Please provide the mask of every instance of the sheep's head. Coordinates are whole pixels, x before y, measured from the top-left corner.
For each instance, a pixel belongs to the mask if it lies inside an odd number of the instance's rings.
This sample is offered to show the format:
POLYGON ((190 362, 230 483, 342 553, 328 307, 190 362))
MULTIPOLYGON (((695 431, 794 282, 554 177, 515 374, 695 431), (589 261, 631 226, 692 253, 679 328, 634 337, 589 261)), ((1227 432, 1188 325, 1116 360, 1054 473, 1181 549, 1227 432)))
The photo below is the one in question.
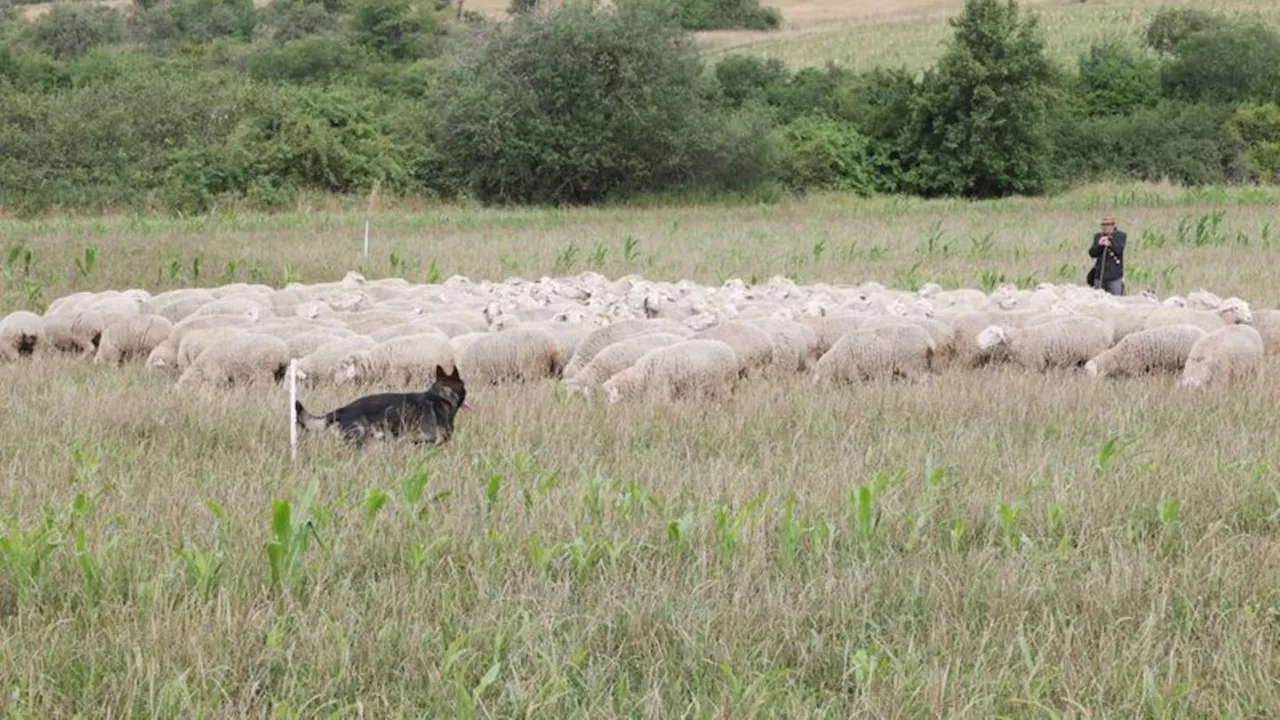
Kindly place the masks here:
POLYGON ((1237 297, 1230 297, 1222 302, 1217 311, 1224 321, 1230 324, 1252 324, 1253 320, 1253 315, 1247 303, 1243 300, 1237 297))
POLYGON ((367 361, 369 355, 368 351, 357 351, 344 358, 336 364, 334 372, 334 383, 338 385, 360 383, 364 378, 367 361))
POLYGON ((1179 308, 1183 308, 1187 307, 1187 301, 1180 296, 1173 295, 1167 298, 1161 303, 1164 307, 1179 308))
POLYGON ((1007 342, 1008 342, 1008 333, 1005 328, 997 325, 993 325, 988 327, 980 332, 976 338, 976 342, 979 349, 983 351, 987 351, 1007 342))
POLYGON ((1083 367, 1084 374, 1089 377, 1094 378, 1099 377, 1099 369, 1096 360, 1089 360, 1083 367))
POLYGON ((622 400, 622 391, 618 384, 612 379, 604 384, 603 388, 606 400, 609 405, 614 405, 618 403, 622 400))

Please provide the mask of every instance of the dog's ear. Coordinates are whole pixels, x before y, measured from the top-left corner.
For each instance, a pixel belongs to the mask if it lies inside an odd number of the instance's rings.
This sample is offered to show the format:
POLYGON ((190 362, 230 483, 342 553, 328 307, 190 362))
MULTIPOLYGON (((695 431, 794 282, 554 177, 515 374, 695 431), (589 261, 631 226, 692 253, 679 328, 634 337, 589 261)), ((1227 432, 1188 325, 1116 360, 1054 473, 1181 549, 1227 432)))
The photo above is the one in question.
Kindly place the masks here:
POLYGON ((451 375, 447 376, 447 379, 461 383, 461 378, 456 364, 451 375))
POLYGON ((437 364, 435 371, 435 377, 437 381, 443 381, 449 377, 443 369, 443 367, 437 364))

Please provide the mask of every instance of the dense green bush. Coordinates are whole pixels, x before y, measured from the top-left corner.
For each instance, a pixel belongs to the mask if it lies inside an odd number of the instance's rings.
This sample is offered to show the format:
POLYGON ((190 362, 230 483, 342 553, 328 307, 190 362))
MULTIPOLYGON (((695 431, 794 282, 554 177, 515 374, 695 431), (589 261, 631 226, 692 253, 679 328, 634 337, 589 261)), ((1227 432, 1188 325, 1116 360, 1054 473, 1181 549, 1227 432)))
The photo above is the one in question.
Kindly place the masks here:
POLYGON ((1280 183, 1280 104, 1272 102, 1268 103, 1248 105, 1238 108, 1230 122, 1232 132, 1246 147, 1247 159, 1251 169, 1260 180, 1271 183, 1280 183))
POLYGON ((1172 52, 1176 46, 1189 36, 1204 31, 1225 28, 1229 23, 1228 19, 1218 14, 1194 8, 1161 7, 1148 25, 1144 33, 1145 44, 1157 51, 1164 53, 1172 52))
POLYGON ((287 42, 278 47, 268 47, 251 58, 249 68, 254 78, 298 83, 321 80, 332 80, 351 72, 360 65, 360 51, 343 35, 334 33, 309 36, 287 42))
POLYGON ((1241 22, 1189 34, 1174 45, 1172 51, 1175 57, 1163 70, 1163 82, 1167 96, 1194 102, 1215 102, 1236 103, 1248 100, 1266 100, 1280 98, 1280 33, 1259 23, 1241 22))
POLYGON ((713 128, 706 122, 713 109, 701 87, 703 67, 688 37, 649 4, 623 4, 605 10, 575 4, 545 15, 519 17, 508 26, 494 29, 478 53, 446 73, 440 83, 437 143, 451 186, 490 202, 587 203, 690 181, 705 169, 705 139, 713 128))
POLYGON ((341 3, 337 2, 326 3, 313 0, 273 0, 259 12, 259 24, 274 42, 282 43, 303 38, 312 35, 327 33, 336 29, 340 23, 341 3))
POLYGON ((434 14, 434 8, 425 4, 422 0, 352 0, 350 25, 357 42, 384 57, 393 60, 414 60, 435 54, 439 46, 438 37, 440 30, 434 14))
POLYGON ((1035 16, 1023 16, 1015 4, 993 0, 966 0, 964 13, 950 21, 956 35, 936 68, 925 73, 915 115, 916 130, 913 165, 903 171, 908 187, 922 195, 954 195, 984 197, 1042 193, 1049 178, 1048 112, 1054 73, 1045 53, 1035 16))
POLYGON ((1094 44, 1079 60, 1079 99, 1085 113, 1092 116, 1124 115, 1145 107, 1153 107, 1161 98, 1161 80, 1159 63, 1153 58, 1142 54, 1124 42, 1116 39, 1109 39, 1094 44))
POLYGON ((713 72, 722 101, 733 107, 738 107, 751 100, 766 101, 770 86, 785 83, 791 78, 791 73, 783 62, 775 58, 766 59, 751 55, 732 54, 723 58, 714 65, 713 72))
POLYGON ((1231 134, 1227 124, 1233 113, 1231 106, 1196 104, 1174 101, 1161 101, 1157 106, 1138 110, 1129 115, 1069 120, 1057 124, 1054 137, 1056 164, 1061 179, 1072 182, 1087 180, 1125 180, 1170 181, 1191 185, 1236 183, 1248 179, 1249 169, 1243 158, 1244 144, 1231 134))
POLYGON ((781 144, 780 180, 791 189, 817 189, 847 191, 869 196, 875 189, 874 170, 871 164, 867 140, 847 123, 827 117, 809 115, 796 119, 778 129, 781 144))
POLYGON ((28 27, 25 35, 33 46, 55 59, 69 59, 82 57, 92 50, 121 40, 123 24, 120 14, 114 9, 89 5, 58 2, 53 5, 47 13, 28 27))
POLYGON ((778 10, 771 7, 762 7, 759 0, 669 0, 673 5, 681 27, 694 31, 724 29, 771 30, 780 27, 782 17, 778 10))

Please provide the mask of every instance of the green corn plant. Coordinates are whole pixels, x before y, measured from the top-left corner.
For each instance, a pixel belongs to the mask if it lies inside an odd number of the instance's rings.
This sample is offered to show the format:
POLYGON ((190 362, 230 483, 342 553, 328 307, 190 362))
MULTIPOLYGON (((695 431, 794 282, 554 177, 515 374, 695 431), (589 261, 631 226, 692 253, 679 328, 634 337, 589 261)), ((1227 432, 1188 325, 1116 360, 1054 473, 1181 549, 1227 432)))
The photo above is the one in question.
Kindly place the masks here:
POLYGON ((492 514, 498 504, 503 481, 503 476, 498 473, 493 473, 486 484, 485 493, 485 507, 486 515, 492 514))
POLYGON ((162 277, 169 280, 175 280, 180 276, 182 268, 182 261, 181 257, 175 255, 170 257, 162 267, 161 272, 162 277))
POLYGON ((576 263, 580 250, 576 243, 571 242, 557 254, 554 266, 554 272, 559 273, 566 273, 572 270, 576 263))
POLYGON ((623 257, 626 262, 631 263, 638 259, 639 255, 638 247, 639 245, 639 240, 633 236, 629 235, 623 238, 623 257))
POLYGON ((1000 284, 1005 280, 1003 275, 991 270, 986 270, 981 273, 979 280, 979 285, 984 292, 991 292, 1000 284))
POLYGON ((281 283, 281 287, 286 287, 292 283, 301 282, 301 277, 292 264, 285 263, 283 270, 281 283))
POLYGON ((1026 538, 1018 531, 1018 523, 1022 510, 1021 504, 1015 501, 1011 503, 1003 502, 997 507, 1001 539, 1007 546, 1013 549, 1018 549, 1026 538))
POLYGON ((765 494, 759 494, 754 497, 742 508, 736 512, 732 512, 727 506, 721 506, 716 509, 715 514, 719 552, 721 561, 727 564, 731 562, 742 543, 743 535, 753 516, 763 503, 765 499, 765 494))
POLYGON ((34 259, 34 254, 31 247, 23 243, 17 243, 10 246, 6 254, 5 271, 6 276, 13 277, 17 276, 28 277, 32 274, 34 259))
POLYGON ((1108 472, 1116 458, 1126 449, 1127 445, 1117 435, 1110 438, 1097 450, 1095 460, 1095 472, 1100 474, 1108 472))
POLYGON ((668 543, 673 555, 681 555, 688 550, 692 533, 695 525, 695 517, 691 514, 686 514, 680 518, 669 522, 666 527, 666 534, 668 543))
POLYGON ((53 513, 46 511, 40 523, 26 532, 17 527, 9 528, 0 537, 0 573, 10 576, 17 591, 19 601, 25 603, 43 588, 48 580, 44 575, 50 556, 64 543, 58 532, 53 513))
POLYGON ((225 283, 233 282, 236 278, 239 272, 240 262, 235 260, 229 260, 224 266, 221 278, 225 283))
POLYGON ((68 451, 73 468, 75 482, 80 483, 89 481, 95 475, 101 459, 96 451, 84 448, 80 443, 74 443, 68 451))
POLYGON ((948 532, 949 545, 954 552, 961 552, 966 549, 968 544, 967 540, 968 536, 967 527, 965 521, 961 518, 954 518, 950 524, 948 532))
POLYGON ((989 254, 993 251, 995 244, 992 232, 989 232, 980 237, 976 236, 970 238, 971 244, 971 254, 975 256, 984 256, 989 254))
POLYGON ((945 236, 945 232, 942 227, 943 223, 941 219, 935 221, 926 237, 925 244, 925 250, 927 255, 932 256, 939 254, 948 254, 949 250, 949 245, 942 244, 945 236))
POLYGON ((266 547, 273 589, 278 591, 291 588, 300 569, 303 556, 312 537, 320 542, 314 518, 309 514, 318 486, 317 481, 312 480, 298 504, 295 512, 289 500, 274 500, 272 505, 271 536, 266 547))
POLYGON ((1158 517, 1162 526, 1168 531, 1173 528, 1179 517, 1180 505, 1178 498, 1172 497, 1160 501, 1157 506, 1158 517))
POLYGON ((1144 247, 1159 249, 1164 247, 1168 239, 1164 232, 1154 228, 1148 228, 1143 231, 1138 244, 1144 247))
POLYGON ((426 280, 427 284, 438 284, 442 279, 442 274, 435 259, 432 259, 428 267, 426 280))
POLYGON ((588 258, 588 266, 594 269, 599 269, 603 267, 606 260, 608 249, 603 241, 597 241, 594 245, 592 250, 588 258))
POLYGON ((375 488, 370 488, 366 493, 363 503, 366 518, 370 521, 374 520, 383 507, 388 503, 389 496, 385 491, 375 488))
POLYGON ((83 253, 81 257, 75 259, 75 265, 81 277, 87 277, 93 273, 97 264, 98 248, 96 244, 91 244, 83 249, 83 253))
POLYGON ((819 262, 825 253, 828 247, 828 239, 825 237, 820 237, 813 242, 811 248, 811 254, 814 261, 819 262))
POLYGON ((625 517, 642 516, 649 507, 658 512, 662 511, 662 500, 656 493, 640 484, 635 479, 630 479, 624 482, 619 480, 613 483, 614 498, 613 507, 616 512, 625 517))
POLYGON ((74 529, 74 544, 76 561, 80 570, 86 597, 92 605, 97 605, 101 594, 101 573, 97 559, 89 546, 84 527, 77 520, 92 515, 93 503, 82 491, 74 497, 70 510, 70 524, 74 529))
POLYGON ((203 259, 202 255, 197 254, 192 258, 190 272, 192 282, 198 282, 202 273, 203 259))
POLYGON ((1260 232, 1260 245, 1265 249, 1270 249, 1273 241, 1273 229, 1271 221, 1267 221, 1263 225, 1260 232))

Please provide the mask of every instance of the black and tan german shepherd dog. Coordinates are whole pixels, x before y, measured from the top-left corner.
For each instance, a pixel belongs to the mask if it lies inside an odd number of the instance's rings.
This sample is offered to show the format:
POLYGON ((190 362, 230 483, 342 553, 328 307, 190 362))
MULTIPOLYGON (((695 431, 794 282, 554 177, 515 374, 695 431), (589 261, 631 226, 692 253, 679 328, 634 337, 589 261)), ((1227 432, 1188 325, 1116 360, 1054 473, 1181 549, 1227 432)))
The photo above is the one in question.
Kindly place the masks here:
POLYGON ((363 445, 369 438, 408 437, 414 442, 438 445, 447 442, 452 436, 456 412, 471 409, 466 402, 466 389, 456 367, 448 374, 437 364, 435 382, 424 392, 374 394, 359 398, 344 406, 322 415, 311 414, 297 401, 296 406, 298 424, 304 429, 313 432, 329 431, 343 438, 363 445))

